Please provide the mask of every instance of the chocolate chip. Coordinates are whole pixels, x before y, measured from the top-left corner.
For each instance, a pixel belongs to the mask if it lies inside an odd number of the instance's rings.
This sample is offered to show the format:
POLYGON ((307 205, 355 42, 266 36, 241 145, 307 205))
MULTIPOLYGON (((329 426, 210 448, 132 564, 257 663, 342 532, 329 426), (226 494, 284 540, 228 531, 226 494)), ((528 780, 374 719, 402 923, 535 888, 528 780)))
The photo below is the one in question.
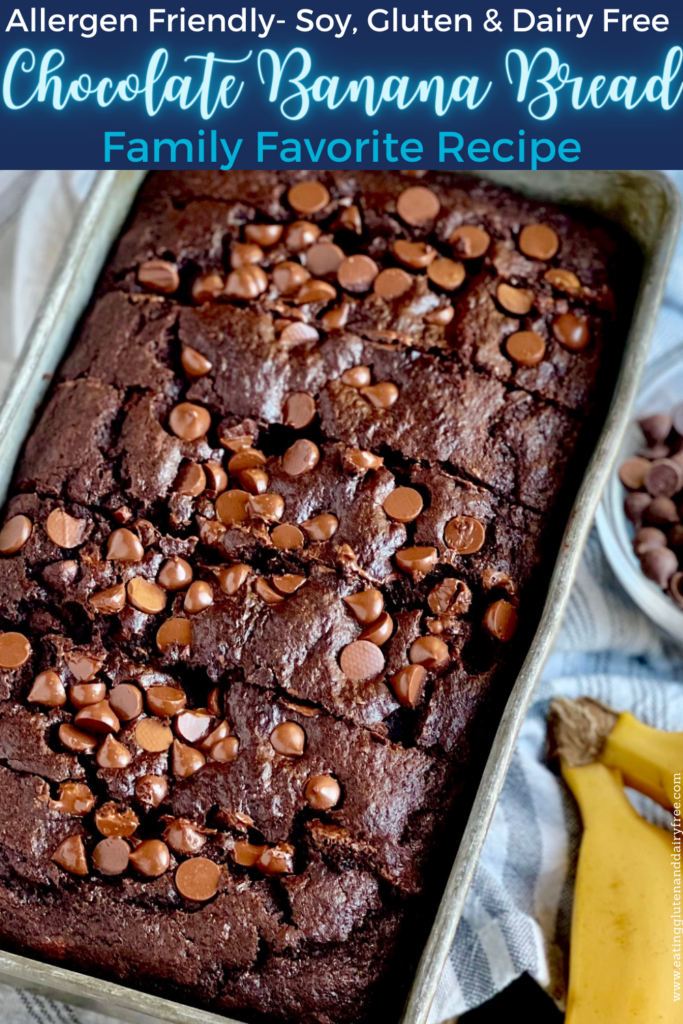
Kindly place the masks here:
POLYGON ((277 845, 266 849, 261 855, 255 865, 261 872, 269 876, 276 876, 284 874, 291 874, 294 870, 294 848, 290 844, 282 843, 278 843, 277 845))
POLYGON ((89 602, 94 611, 100 614, 116 614, 122 611, 126 603, 126 592, 125 585, 121 583, 97 592, 90 596, 89 602))
POLYGON ((390 638, 394 630, 394 623, 391 617, 387 612, 383 612, 372 624, 366 627, 360 635, 359 640, 364 641, 368 641, 378 646, 383 646, 390 638))
POLYGON ((173 433, 180 439, 184 441, 194 441, 205 437, 211 425, 211 416, 207 409, 194 403, 183 402, 173 408, 169 417, 169 425, 173 433))
POLYGON ((166 608, 166 593, 163 588, 141 577, 136 577, 128 581, 127 588, 127 594, 128 602, 136 609, 150 615, 158 614, 166 608))
POLYGON ((46 521, 45 528, 48 536, 52 542, 61 548, 70 549, 82 544, 85 538, 87 527, 87 521, 73 517, 61 509, 54 509, 49 515, 46 521))
POLYGON ((123 722, 128 722, 133 720, 141 714, 143 709, 143 698, 140 689, 134 685, 127 682, 114 687, 109 694, 109 704, 119 720, 123 722))
POLYGON ((438 559, 438 552, 436 548, 429 546, 414 546, 397 551, 395 557, 398 567, 405 572, 416 575, 425 575, 433 569, 438 559))
POLYGON ((157 578, 159 584, 167 590, 174 591, 185 589, 191 582, 193 578, 193 571, 191 565, 184 559, 178 556, 174 556, 166 560, 162 566, 157 578))
POLYGON ((94 737, 69 724, 65 723, 60 725, 58 733, 60 741, 65 748, 75 753, 90 753, 95 749, 97 742, 94 737))
POLYGON ((287 246, 291 251, 296 252, 302 251, 314 244, 320 235, 320 229, 317 225, 305 220, 300 220, 292 222, 288 227, 285 241, 287 246))
POLYGON ((520 233, 518 243, 521 252, 530 258, 545 261, 552 259, 558 251, 560 242, 557 233, 550 226, 539 223, 525 225, 520 233))
POLYGON ((185 856, 191 856, 199 853, 206 843, 206 835, 195 826, 187 818, 172 819, 168 824, 164 832, 164 838, 170 847, 175 853, 185 856))
POLYGON ((654 526, 668 526, 673 523, 677 523, 680 519, 676 504, 671 497, 664 496, 658 496, 650 501, 646 509, 644 516, 645 521, 654 526))
MULTIPOLYGON (((199 275, 193 282, 191 291, 193 300, 200 304, 215 300, 224 291, 224 281, 222 276, 216 272, 210 272, 208 273, 199 275)), ((185 368, 190 376, 194 375, 185 368)), ((200 376, 204 374, 197 374, 200 376)))
POLYGON ((172 768, 174 775, 178 778, 187 778, 196 773, 206 762, 206 757, 202 752, 190 746, 183 743, 176 739, 173 741, 172 758, 172 768))
POLYGON ((381 271, 374 280, 373 289, 376 295, 388 301, 393 301, 401 297, 412 288, 414 279, 410 275, 400 268, 389 268, 381 271))
POLYGON ((160 753, 169 749, 174 740, 170 727, 157 719, 143 718, 138 721, 135 730, 136 741, 143 750, 149 753, 160 753))
POLYGON ((412 664, 422 665, 427 671, 439 672, 448 666, 452 660, 448 647, 444 641, 434 636, 420 637, 411 645, 409 657, 412 664))
POLYGON ((500 283, 497 288, 496 296, 501 306, 508 312, 516 316, 524 316, 529 313, 534 303, 534 293, 528 289, 514 287, 506 283, 500 283))
POLYGON ((297 213, 304 215, 312 215, 320 212, 330 203, 330 195, 326 187, 320 182, 316 180, 299 181, 288 189, 287 198, 290 205, 297 213))
POLYGON ((625 460, 619 468, 619 477, 623 485, 631 490, 638 490, 643 487, 646 475, 650 468, 650 461, 640 456, 635 456, 625 460))
POLYGON ((437 258, 427 267, 427 275, 430 281, 446 291, 453 291, 459 288, 465 280, 466 272, 463 264, 448 258, 437 258))
POLYGON ((404 667, 391 677, 390 681, 396 697, 401 705, 414 708, 419 702, 423 690, 426 677, 426 669, 420 665, 413 664, 404 667))
POLYGON ((384 599, 382 593, 374 587, 348 596, 343 599, 349 608, 357 622, 366 626, 377 621, 384 611, 384 599))
POLYGON ((225 294, 230 297, 247 300, 256 298, 268 289, 268 277, 262 268, 256 265, 244 265, 232 271, 228 276, 225 287, 225 294))
POLYGON ((644 515, 648 507, 652 500, 648 494, 640 491, 633 491, 626 495, 624 502, 624 509, 626 517, 635 525, 638 526, 642 523, 644 515))
MULTIPOLYGON (((424 242, 417 242, 400 239, 393 243, 393 253, 400 262, 414 269, 426 269, 437 256, 437 251, 430 245, 424 242)), ((405 275, 408 281, 408 287, 412 286, 412 280, 409 275, 405 275)))
POLYGON ((572 271, 562 268, 550 268, 544 275, 544 279, 554 288, 558 291, 574 296, 581 294, 582 288, 580 280, 572 271))
POLYGON ((146 774, 137 781, 135 787, 135 796, 137 801, 144 806, 155 809, 165 800, 168 794, 168 782, 164 777, 150 774, 146 774))
POLYGON ((485 255, 491 241, 490 236, 483 228, 473 225, 463 225, 453 231, 449 239, 449 243, 453 248, 456 255, 463 259, 478 259, 485 255))
POLYGON ((130 851, 130 847, 123 839, 111 837, 100 841, 95 847, 92 854, 93 867, 101 874, 107 876, 116 876, 122 874, 128 866, 130 851))
POLYGON ((453 578, 446 578, 436 585, 430 592, 427 599, 430 610, 436 615, 441 616, 448 614, 459 615, 464 614, 469 608, 472 597, 470 589, 463 581, 453 578))
POLYGON ((651 497, 664 496, 670 497, 677 493, 683 484, 683 472, 680 466, 671 459, 665 458, 656 460, 649 466, 644 478, 644 485, 651 497))
POLYGON ((382 467, 384 463, 384 459, 371 452, 355 448, 348 448, 343 451, 342 456, 342 463, 345 469, 352 469, 353 471, 364 472, 371 470, 376 470, 382 467))
POLYGON ((640 558, 641 568, 646 577, 665 589, 678 569, 678 559, 676 554, 670 549, 666 547, 654 547, 644 552, 640 558))
POLYGON ((304 585, 307 581, 306 577, 298 574, 288 573, 280 576, 273 576, 272 581, 273 585, 277 591, 286 596, 294 593, 304 585))
POLYGON ((144 558, 144 549, 137 535, 127 528, 120 528, 110 533, 107 543, 107 551, 106 558, 110 560, 138 562, 144 558))
POLYGON ((145 877, 152 878, 159 877, 167 871, 170 864, 170 855, 166 844, 157 839, 150 839, 142 842, 130 853, 129 862, 137 872, 145 877))
POLYGON ((311 441, 307 439, 298 439, 284 454, 282 462, 283 469, 289 476, 297 477, 310 472, 317 466, 320 459, 320 452, 317 446, 311 441))
POLYGON ((374 260, 362 253, 345 258, 339 266, 337 274, 338 281, 341 287, 354 294, 360 294, 369 290, 378 274, 379 269, 374 260))
POLYGON ((183 346, 181 354, 181 361, 183 368, 188 376, 194 379, 202 377, 208 374, 212 368, 212 364, 208 359, 195 349, 189 346, 183 346))
POLYGON ((66 660, 69 671, 75 678, 82 682, 88 682, 94 678, 96 674, 100 671, 103 665, 101 658, 95 656, 82 649, 73 649, 67 656, 66 660))
POLYGON ((292 295, 298 292, 299 288, 310 278, 311 273, 299 263, 289 260, 285 260, 274 267, 272 274, 274 283, 281 295, 292 295))
POLYGON ((11 555, 17 553, 27 542, 31 535, 33 522, 25 515, 16 515, 8 520, 4 525, 0 531, 0 554, 5 555, 11 555))
POLYGON ((507 337, 506 348, 507 354, 512 361, 523 367, 534 367, 543 360, 546 350, 546 346, 542 337, 534 331, 519 331, 507 337))
POLYGON ((117 770, 128 766, 132 759, 132 755, 128 748, 113 737, 113 735, 108 735, 97 751, 96 760, 100 768, 117 770))
POLYGON ((282 331, 279 338, 280 343, 289 347, 294 347, 303 344, 319 342, 319 333, 316 328, 309 324, 297 321, 289 324, 282 331))
POLYGON ((337 298, 337 293, 333 285, 327 281, 319 280, 311 280, 304 283, 297 294, 296 301, 298 305, 327 303, 337 298))
POLYGON ((342 671, 347 678, 354 682, 364 682, 375 678, 383 672, 385 664, 384 656, 379 648, 374 644, 366 640, 358 640, 347 645, 342 651, 340 657, 340 664, 342 671))
POLYGON ((338 230, 345 229, 356 234, 361 234, 363 226, 360 209, 357 205, 353 204, 348 207, 342 209, 339 215, 336 225, 338 230))
POLYGON ((179 494, 190 497, 197 497, 203 493, 206 487, 206 475, 202 466, 194 462, 190 462, 183 465, 180 470, 174 484, 174 491, 179 494))
POLYGON ((233 761, 237 757, 239 750, 239 740, 233 736, 228 736, 212 745, 209 750, 209 755, 211 759, 219 762, 226 763, 233 761))
POLYGON ((267 461, 264 453, 252 447, 242 449, 234 454, 228 461, 228 471, 233 475, 246 469, 263 467, 267 461))
POLYGON ((331 539, 337 531, 339 523, 337 517, 328 513, 324 513, 301 523, 301 528, 307 535, 310 541, 315 542, 322 542, 331 539))
POLYGON ((226 490, 217 500, 215 507, 218 520, 225 525, 233 525, 243 522, 249 518, 248 505, 251 496, 247 491, 236 489, 226 490))
POLYGON ((290 550, 303 549, 305 542, 305 537, 301 530, 297 527, 290 524, 282 524, 275 527, 271 533, 271 539, 275 547, 280 550, 290 550))
POLYGON ((421 494, 413 488, 401 486, 394 489, 383 502, 383 508, 388 517, 395 521, 403 523, 411 522, 419 516, 423 508, 423 500, 421 494))
POLYGON ((586 320, 571 313, 566 313, 559 316, 553 323, 553 334, 557 341, 570 351, 580 351, 587 347, 590 341, 590 330, 586 320))
POLYGON ((263 578, 259 578, 255 581, 254 588, 256 593, 268 606, 275 606, 280 604, 286 599, 281 595, 263 578))
POLYGON ((35 678, 27 699, 30 703, 37 703, 49 707, 63 707, 66 703, 66 691, 61 679, 57 673, 51 670, 47 670, 38 674, 35 678))
POLYGON ((264 258, 264 252, 260 245, 252 242, 234 244, 230 254, 230 265, 232 269, 236 270, 240 268, 259 264, 264 258))
POLYGON ((502 599, 490 605, 487 609, 484 618, 484 626, 492 636, 502 642, 509 642, 513 637, 516 631, 518 623, 518 616, 515 607, 506 600, 502 599))
POLYGON ((32 650, 28 639, 22 634, 18 632, 8 632, 0 634, 0 669, 9 670, 16 670, 25 664, 31 656, 32 650))
POLYGON ((182 689, 167 685, 151 686, 146 692, 147 707, 155 715, 162 718, 170 718, 182 711, 186 703, 186 695, 182 689))
POLYGON ((306 800, 310 806, 316 810, 329 810, 337 805, 341 797, 341 789, 339 783, 333 776, 325 774, 312 776, 308 781, 304 791, 306 800))
POLYGON ((641 418, 638 422, 641 430, 648 444, 653 445, 665 442, 670 434, 673 424, 672 416, 668 414, 657 413, 646 417, 641 418))
POLYGON ((209 460, 204 465, 204 469, 207 481, 206 494, 208 498, 214 499, 221 493, 225 491, 228 485, 228 476, 220 463, 213 460, 209 460))
POLYGON ((90 733, 101 735, 118 732, 120 728, 120 722, 106 699, 94 704, 90 704, 78 711, 74 719, 76 727, 90 733))
POLYGON ((250 571, 249 566, 238 562, 237 564, 217 570, 217 578, 220 586, 223 592, 229 596, 233 596, 239 590, 246 580, 250 571))
POLYGON ((52 861, 70 873, 79 876, 86 876, 88 872, 87 858, 81 835, 73 835, 68 837, 59 844, 52 855, 52 861))
POLYGON ((289 395, 285 402, 284 411, 284 421, 285 425, 297 430, 303 429, 309 426, 315 417, 316 413, 316 408, 315 401, 311 395, 306 392, 296 392, 289 395))
POLYGON ((245 236, 249 241, 265 248, 269 248, 277 244, 281 239, 283 232, 283 225, 271 223, 269 224, 258 224, 250 223, 245 226, 245 236))
POLYGON ((444 538, 448 547, 462 555, 468 555, 478 552, 484 545, 486 538, 485 525, 475 518, 461 515, 453 518, 446 526, 444 532, 444 538))
POLYGON ((180 739, 189 744, 200 744, 206 739, 212 730, 213 718, 207 709, 186 709, 176 715, 174 722, 174 729, 180 739))
POLYGON ((99 703, 106 698, 106 686, 104 682, 96 682, 82 683, 72 685, 69 690, 69 700, 77 709, 81 709, 91 705, 99 703))
POLYGON ((285 505, 284 500, 279 494, 269 493, 251 496, 247 504, 247 510, 250 516, 262 519, 266 522, 278 521, 284 515, 285 505))
POLYGON ((138 282, 143 286, 163 294, 173 294, 179 288, 180 278, 176 264, 162 259, 152 259, 141 264, 137 273, 138 282))
POLYGON ((236 840, 232 852, 233 859, 238 866, 251 867, 255 866, 260 857, 267 849, 267 845, 260 845, 252 844, 244 840, 236 840))
POLYGON ((642 527, 636 531, 633 542, 633 546, 635 554, 640 557, 646 552, 661 547, 666 547, 667 543, 667 538, 665 533, 659 529, 652 527, 642 527))
POLYGON ((306 735, 302 727, 293 721, 285 721, 276 726, 270 734, 270 742, 274 750, 281 755, 293 758, 302 757, 306 742, 306 735))
POLYGON ((315 278, 328 278, 333 279, 337 274, 338 269, 345 258, 345 252, 337 245, 330 242, 318 242, 310 247, 305 254, 306 267, 315 278))
POLYGON ((212 861, 204 857, 196 857, 187 860, 180 864, 175 875, 175 884, 179 893, 183 898, 197 902, 205 902, 214 897, 219 889, 221 873, 220 867, 212 861))
POLYGON ((321 319, 321 323, 326 330, 330 331, 342 329, 347 324, 350 308, 346 302, 326 312, 321 319))
POLYGON ((51 809, 60 813, 78 816, 84 816, 92 811, 95 805, 95 798, 89 787, 85 783, 69 782, 60 784, 58 800, 50 802, 51 809))
POLYGON ((264 470, 257 468, 241 470, 236 476, 243 489, 252 495, 262 494, 266 492, 269 485, 270 479, 268 475, 264 470))
POLYGON ((359 365, 343 372, 340 379, 344 385, 358 389, 364 388, 370 385, 371 381, 371 371, 369 367, 363 365, 359 365))
POLYGON ((435 220, 439 213, 441 205, 438 196, 429 188, 422 186, 411 186, 403 191, 397 199, 397 212, 404 222, 414 227, 421 227, 427 225, 435 220))
POLYGON ((361 388, 360 392, 376 409, 386 409, 392 406, 397 400, 399 396, 399 390, 395 384, 391 382, 381 382, 376 384, 361 388))
POLYGON ((190 586, 185 596, 183 608, 187 614, 196 614, 204 610, 213 604, 213 592, 211 587, 206 581, 195 581, 190 586))
POLYGON ((102 835, 108 838, 127 838, 133 835, 139 824, 139 820, 136 814, 129 808, 122 808, 113 801, 108 801, 100 806, 96 811, 94 816, 95 826, 102 835))

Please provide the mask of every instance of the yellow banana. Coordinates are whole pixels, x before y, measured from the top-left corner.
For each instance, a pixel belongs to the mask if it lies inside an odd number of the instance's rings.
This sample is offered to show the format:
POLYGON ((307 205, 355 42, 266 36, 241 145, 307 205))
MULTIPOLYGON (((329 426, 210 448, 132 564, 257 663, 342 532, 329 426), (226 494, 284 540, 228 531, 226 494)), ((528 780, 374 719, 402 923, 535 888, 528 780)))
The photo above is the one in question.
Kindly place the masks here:
POLYGON ((683 732, 668 732, 645 725, 629 713, 621 713, 615 725, 606 738, 600 757, 604 764, 620 770, 627 785, 647 795, 667 809, 672 809, 674 802, 674 776, 683 774, 683 732))
POLYGON ((570 767, 563 761, 561 770, 579 805, 584 827, 578 863, 571 931, 570 974, 566 1024, 681 1024, 681 1005, 673 1000, 672 901, 674 881, 671 834, 644 821, 627 800, 619 773, 599 763, 570 767))
POLYGON ((561 737, 566 749, 559 749, 558 754, 572 764, 589 763, 598 759, 608 766, 618 769, 622 774, 625 784, 647 795, 667 809, 674 808, 674 776, 683 774, 683 732, 669 732, 646 725, 627 712, 618 714, 599 702, 586 698, 575 700, 560 698, 553 701, 552 712, 553 719, 562 724, 561 737))

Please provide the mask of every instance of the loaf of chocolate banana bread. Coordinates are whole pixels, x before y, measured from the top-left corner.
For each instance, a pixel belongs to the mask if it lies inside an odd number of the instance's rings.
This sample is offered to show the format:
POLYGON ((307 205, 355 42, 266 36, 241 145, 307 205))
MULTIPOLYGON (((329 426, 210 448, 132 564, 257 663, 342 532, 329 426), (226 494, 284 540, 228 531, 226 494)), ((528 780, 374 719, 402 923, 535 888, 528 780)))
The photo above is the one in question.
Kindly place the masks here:
POLYGON ((437 172, 161 172, 148 177, 17 466, 0 538, 0 940, 4 946, 235 1017, 323 1024, 395 1020, 498 717, 543 604, 543 588, 580 468, 594 437, 594 411, 618 362, 619 330, 614 292, 621 247, 605 227, 482 181, 437 172))

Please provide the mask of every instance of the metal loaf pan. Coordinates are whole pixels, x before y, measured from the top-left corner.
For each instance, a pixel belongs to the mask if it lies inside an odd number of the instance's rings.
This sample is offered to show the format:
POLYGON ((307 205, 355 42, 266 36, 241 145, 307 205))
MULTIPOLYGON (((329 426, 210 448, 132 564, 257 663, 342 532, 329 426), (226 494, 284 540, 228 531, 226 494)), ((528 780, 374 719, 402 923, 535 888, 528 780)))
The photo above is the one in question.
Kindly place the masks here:
MULTIPOLYGON (((503 714, 467 824, 408 997, 401 1024, 426 1024, 438 982, 452 943, 524 715, 560 625, 585 542, 605 483, 629 421, 680 221, 680 201, 673 184, 659 172, 617 171, 547 171, 505 171, 480 175, 539 199, 588 209, 619 225, 633 240, 643 256, 642 275, 610 408, 571 512, 538 629, 503 714)), ((0 409, 0 503, 4 501, 18 453, 80 316, 86 307, 109 250, 129 212, 145 173, 102 171, 83 210, 0 409)), ((165 1021, 177 1024, 235 1024, 222 1016, 16 954, 0 951, 0 978, 18 987, 28 987, 67 1002, 131 1021, 165 1021)))

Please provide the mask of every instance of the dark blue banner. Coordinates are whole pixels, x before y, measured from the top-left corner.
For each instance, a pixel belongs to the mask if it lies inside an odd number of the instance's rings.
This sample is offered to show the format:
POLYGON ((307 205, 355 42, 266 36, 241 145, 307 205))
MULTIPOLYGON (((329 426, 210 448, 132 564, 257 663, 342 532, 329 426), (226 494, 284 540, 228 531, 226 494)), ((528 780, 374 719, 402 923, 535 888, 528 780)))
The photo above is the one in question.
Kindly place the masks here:
POLYGON ((616 8, 592 3, 467 3, 343 3, 280 0, 249 6, 217 0, 154 5, 88 0, 82 3, 50 3, 37 7, 0 3, 0 126, 3 167, 195 167, 354 167, 531 168, 680 167, 683 150, 683 3, 670 0, 628 0, 616 8))

